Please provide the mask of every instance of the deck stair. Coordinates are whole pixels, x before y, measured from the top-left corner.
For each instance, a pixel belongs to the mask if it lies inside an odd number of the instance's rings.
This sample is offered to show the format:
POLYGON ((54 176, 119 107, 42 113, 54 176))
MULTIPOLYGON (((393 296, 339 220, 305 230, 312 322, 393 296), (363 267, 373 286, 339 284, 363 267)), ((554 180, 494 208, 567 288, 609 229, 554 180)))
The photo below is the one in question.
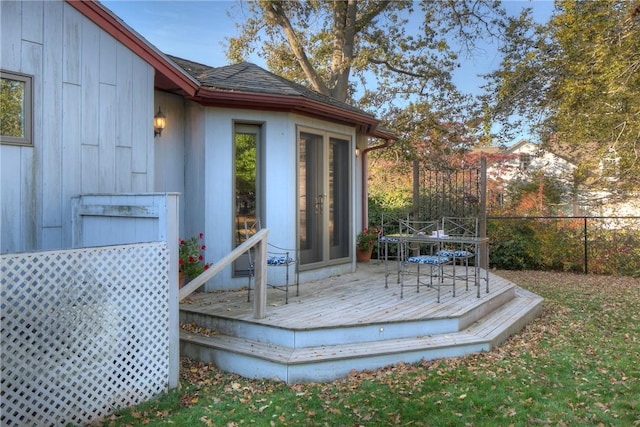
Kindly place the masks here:
MULTIPOLYGON (((331 284, 315 283, 301 286, 300 298, 293 298, 288 305, 276 303, 269 308, 270 317, 259 320, 251 318, 249 304, 245 303, 246 293, 235 292, 195 295, 193 300, 181 305, 181 323, 196 325, 209 333, 200 334, 181 329, 181 355, 214 364, 220 369, 252 378, 275 378, 290 383, 329 381, 346 375, 353 370, 375 369, 399 362, 412 363, 424 359, 430 360, 491 350, 540 314, 543 299, 495 275, 491 275, 492 290, 477 298, 473 289, 454 298, 449 295, 436 304, 434 290, 426 289, 400 299, 397 290, 387 288, 377 279, 375 266, 358 269, 360 274, 342 276, 344 281, 333 280, 331 284)), ((270 299, 277 300, 279 295, 275 294, 270 299)))

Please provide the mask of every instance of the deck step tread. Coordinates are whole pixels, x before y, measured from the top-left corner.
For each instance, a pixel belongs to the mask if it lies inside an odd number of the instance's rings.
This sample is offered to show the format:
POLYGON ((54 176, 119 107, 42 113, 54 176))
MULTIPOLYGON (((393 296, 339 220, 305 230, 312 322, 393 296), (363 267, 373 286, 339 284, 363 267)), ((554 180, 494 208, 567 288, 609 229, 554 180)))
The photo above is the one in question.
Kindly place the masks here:
POLYGON ((494 340, 512 328, 512 325, 517 324, 521 326, 529 321, 538 314, 542 304, 542 298, 530 293, 526 294, 518 292, 515 298, 498 308, 488 315, 480 319, 468 327, 465 331, 476 336, 491 340, 493 345, 497 344, 494 340))
POLYGON ((239 353, 266 360, 290 365, 332 360, 409 352, 426 349, 444 348, 476 344, 481 345, 486 344, 488 349, 493 345, 492 340, 503 335, 518 321, 541 304, 541 297, 519 294, 516 298, 506 303, 462 331, 458 332, 393 339, 382 339, 381 341, 294 348, 271 344, 254 340, 224 335, 203 336, 181 330, 181 340, 199 344, 205 347, 239 353))
POLYGON ((191 333, 181 332, 181 340, 187 340, 205 346, 216 349, 240 353, 280 363, 294 364, 311 363, 318 361, 323 361, 399 353, 424 349, 444 348, 448 347, 481 343, 485 341, 473 335, 463 332, 430 336, 424 336, 412 338, 392 339, 373 342, 298 348, 292 348, 265 343, 257 341, 223 335, 216 335, 207 337, 191 333))

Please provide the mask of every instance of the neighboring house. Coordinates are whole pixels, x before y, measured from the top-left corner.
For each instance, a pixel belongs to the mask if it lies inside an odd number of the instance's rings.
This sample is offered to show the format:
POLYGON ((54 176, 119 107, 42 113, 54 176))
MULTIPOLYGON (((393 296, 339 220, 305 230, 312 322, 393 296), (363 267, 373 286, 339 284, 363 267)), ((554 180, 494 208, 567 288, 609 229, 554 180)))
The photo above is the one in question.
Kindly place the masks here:
MULTIPOLYGON (((0 148, 2 205, 0 253, 66 248, 72 247, 71 198, 86 193, 123 193, 180 192, 180 228, 182 237, 205 233, 206 261, 219 260, 236 246, 245 218, 255 216, 270 230, 269 241, 281 247, 299 249, 303 279, 311 279, 355 270, 354 239, 366 220, 365 155, 356 156, 356 148, 367 153, 370 140, 379 140, 381 148, 395 137, 379 127, 379 121, 368 113, 317 93, 248 63, 215 68, 162 54, 100 3, 87 1, 1 1, 0 65, 4 87, 16 89, 23 98, 17 129, 2 137, 0 148), (166 117, 166 128, 154 137, 153 120, 159 109, 166 117)), ((230 267, 209 284, 212 288, 245 286, 246 278, 237 278, 230 267)))
POLYGON ((524 139, 510 146, 500 150, 496 147, 474 149, 474 154, 483 153, 492 159, 487 162, 488 198, 491 205, 502 205, 505 201, 507 186, 511 183, 529 179, 536 173, 541 172, 545 175, 553 178, 571 188, 573 181, 573 173, 575 166, 565 158, 543 149, 540 146, 524 139))
POLYGON ((635 216, 640 215, 640 199, 636 197, 629 197, 623 201, 616 200, 609 193, 601 191, 575 189, 573 175, 576 168, 575 164, 568 159, 529 141, 524 139, 511 146, 501 150, 496 147, 479 148, 472 151, 476 154, 481 153, 493 159, 488 162, 487 175, 490 201, 499 205, 504 201, 506 187, 510 183, 520 180, 526 180, 539 171, 566 185, 568 189, 574 189, 573 193, 567 195, 572 197, 567 202, 566 215, 619 216, 635 216))
POLYGON ((500 151, 505 157, 505 161, 499 166, 489 166, 487 172, 488 176, 495 179, 499 176, 503 180, 509 182, 528 177, 534 172, 539 171, 543 171, 545 175, 553 177, 561 181, 568 182, 572 181, 572 173, 576 167, 566 159, 549 151, 545 150, 539 146, 527 140, 523 139, 511 146, 500 151))

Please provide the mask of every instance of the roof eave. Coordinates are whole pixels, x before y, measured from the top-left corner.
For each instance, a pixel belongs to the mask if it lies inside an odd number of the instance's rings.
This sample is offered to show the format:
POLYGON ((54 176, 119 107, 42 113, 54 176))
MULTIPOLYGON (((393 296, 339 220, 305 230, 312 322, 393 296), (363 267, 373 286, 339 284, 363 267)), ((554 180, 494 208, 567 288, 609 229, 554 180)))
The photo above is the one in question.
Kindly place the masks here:
POLYGON ((152 66, 156 72, 154 86, 159 89, 180 93, 192 97, 197 91, 199 83, 159 51, 102 5, 96 1, 73 0, 66 0, 68 3, 93 22, 152 66))
POLYGON ((301 96, 263 94, 248 92, 221 90, 202 87, 192 99, 205 106, 254 109, 275 111, 292 112, 323 118, 335 122, 339 122, 356 126, 359 131, 372 136, 380 122, 372 116, 305 98, 301 96))

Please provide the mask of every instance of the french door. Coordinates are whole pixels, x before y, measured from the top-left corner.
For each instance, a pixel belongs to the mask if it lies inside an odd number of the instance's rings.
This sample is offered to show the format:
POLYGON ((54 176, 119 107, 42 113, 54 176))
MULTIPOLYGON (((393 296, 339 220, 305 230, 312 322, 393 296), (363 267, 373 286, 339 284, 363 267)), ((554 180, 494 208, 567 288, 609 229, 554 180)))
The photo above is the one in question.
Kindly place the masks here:
POLYGON ((298 208, 300 261, 302 265, 318 265, 327 264, 350 257, 350 244, 349 240, 351 187, 350 176, 350 139, 344 136, 312 130, 298 129, 298 151, 299 155, 298 188, 299 203, 298 208))

